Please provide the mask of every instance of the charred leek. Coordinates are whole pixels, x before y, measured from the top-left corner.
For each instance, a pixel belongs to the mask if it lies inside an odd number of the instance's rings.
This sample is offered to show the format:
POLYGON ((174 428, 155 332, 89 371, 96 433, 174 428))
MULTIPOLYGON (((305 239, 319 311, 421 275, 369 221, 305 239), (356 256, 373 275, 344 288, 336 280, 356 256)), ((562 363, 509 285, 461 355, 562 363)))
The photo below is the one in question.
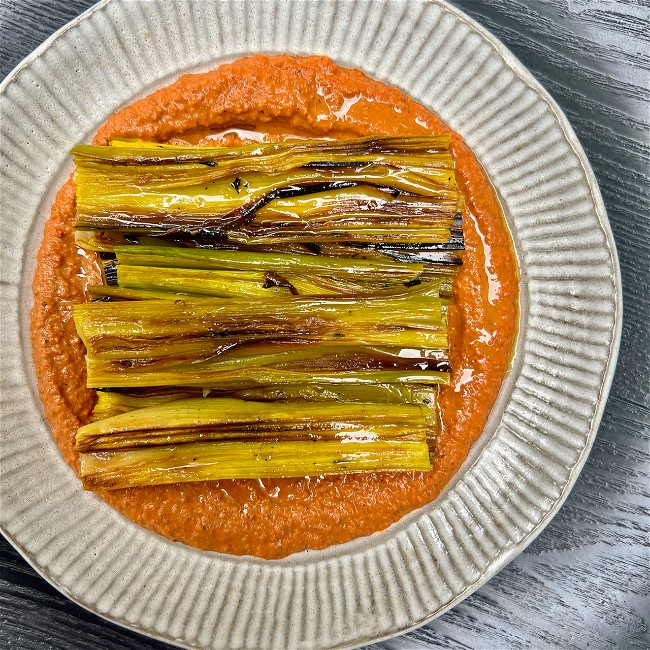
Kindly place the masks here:
POLYGON ((80 145, 72 149, 77 167, 77 229, 121 232, 132 236, 207 237, 243 243, 265 243, 333 241, 411 243, 463 247, 459 220, 463 201, 456 184, 448 136, 403 138, 371 138, 347 141, 305 141, 298 144, 269 144, 233 149, 202 147, 151 146, 138 142, 103 147, 80 145))
POLYGON ((252 438, 247 441, 235 442, 204 442, 146 448, 139 448, 108 452, 93 452, 81 454, 81 475, 85 487, 92 489, 111 489, 181 482, 206 481, 222 479, 288 477, 394 471, 426 471, 430 469, 429 451, 425 442, 414 442, 410 440, 378 440, 358 443, 352 440, 312 441, 259 441, 252 438))
POLYGON ((315 473, 320 474, 400 469, 429 470, 429 454, 426 442, 427 420, 423 408, 411 404, 307 403, 297 409, 294 404, 258 403, 232 399, 200 399, 183 399, 122 414, 81 427, 76 434, 76 446, 81 452, 81 474, 86 486, 110 488, 189 481, 237 478, 288 477, 315 473))

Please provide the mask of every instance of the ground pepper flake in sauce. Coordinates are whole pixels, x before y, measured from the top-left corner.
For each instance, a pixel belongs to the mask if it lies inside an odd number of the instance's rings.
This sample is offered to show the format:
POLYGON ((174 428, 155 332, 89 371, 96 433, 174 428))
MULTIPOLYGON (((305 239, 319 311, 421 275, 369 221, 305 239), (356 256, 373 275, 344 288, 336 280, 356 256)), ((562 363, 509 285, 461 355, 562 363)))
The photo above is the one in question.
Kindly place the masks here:
MULTIPOLYGON (((321 478, 223 481, 134 488, 98 493, 106 501, 134 521, 162 535, 204 549, 276 559, 306 549, 318 549, 383 530, 410 511, 434 499, 451 478, 482 431, 508 366, 518 321, 518 275, 510 240, 496 196, 477 160, 456 133, 452 140, 458 180, 466 196, 464 265, 455 285, 455 297, 449 308, 450 356, 453 368, 452 385, 441 389, 440 403, 443 426, 431 472, 352 475, 321 478)), ((323 57, 256 56, 236 61, 205 74, 190 75, 114 114, 95 136, 95 144, 107 144, 111 137, 131 137, 164 142, 237 145, 254 141, 310 136, 336 138, 370 135, 411 135, 450 132, 438 118, 400 92, 356 71, 342 68, 323 57)), ((74 184, 71 180, 59 191, 45 230, 33 286, 32 341, 41 398, 55 438, 67 462, 78 471, 78 458, 72 444, 77 426, 88 421, 96 398, 94 392, 85 388, 84 349, 75 332, 70 313, 71 305, 84 300, 84 287, 100 281, 97 261, 81 253, 74 244, 74 184)))

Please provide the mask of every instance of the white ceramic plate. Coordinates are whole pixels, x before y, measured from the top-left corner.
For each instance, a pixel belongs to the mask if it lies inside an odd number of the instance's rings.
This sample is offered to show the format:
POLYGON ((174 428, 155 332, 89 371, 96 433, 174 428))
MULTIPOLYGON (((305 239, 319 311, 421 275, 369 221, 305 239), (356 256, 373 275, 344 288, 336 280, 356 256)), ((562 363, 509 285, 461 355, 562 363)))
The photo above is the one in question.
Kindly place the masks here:
POLYGON ((1 522, 3 533, 41 575, 76 602, 110 620, 157 638, 191 648, 294 648, 351 647, 404 632, 434 618, 472 592, 505 565, 541 531, 565 499, 592 445, 614 370, 621 323, 620 281, 613 240, 595 178, 573 131, 557 105, 504 46, 461 12, 442 2, 377 2, 276 0, 178 2, 113 0, 101 3, 57 33, 9 75, 1 87, 2 135, 2 292, 0 310, 2 341, 1 522), (250 52, 320 53, 400 88, 440 116, 472 146, 498 191, 513 234, 522 271, 520 338, 513 367, 484 434, 450 486, 436 501, 404 518, 386 533, 274 562, 203 552, 165 540, 128 521, 82 487, 61 458, 40 412, 29 345, 28 320, 35 253, 55 190, 70 172, 69 147, 88 138, 113 111, 188 71, 206 70, 250 52))

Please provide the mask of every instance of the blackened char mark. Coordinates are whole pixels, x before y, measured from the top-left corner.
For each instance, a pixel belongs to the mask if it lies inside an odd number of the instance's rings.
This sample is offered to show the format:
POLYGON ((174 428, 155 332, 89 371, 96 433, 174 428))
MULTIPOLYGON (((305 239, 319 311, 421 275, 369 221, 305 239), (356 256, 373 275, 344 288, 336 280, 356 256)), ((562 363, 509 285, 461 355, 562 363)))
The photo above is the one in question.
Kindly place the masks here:
POLYGON ((263 288, 282 287, 287 288, 294 295, 298 295, 297 289, 287 280, 278 273, 270 272, 266 272, 265 275, 266 280, 263 288))
POLYGON ((115 260, 112 260, 105 264, 104 263, 103 271, 106 285, 112 286, 116 286, 118 283, 117 266, 115 260))

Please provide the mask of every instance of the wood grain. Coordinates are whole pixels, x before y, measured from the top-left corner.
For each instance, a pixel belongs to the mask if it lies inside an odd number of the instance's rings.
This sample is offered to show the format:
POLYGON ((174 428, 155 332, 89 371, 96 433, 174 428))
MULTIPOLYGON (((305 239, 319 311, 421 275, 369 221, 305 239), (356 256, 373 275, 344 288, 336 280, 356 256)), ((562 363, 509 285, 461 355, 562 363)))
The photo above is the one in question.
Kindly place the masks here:
MULTIPOLYGON (((586 150, 600 185, 619 250, 623 281, 625 315, 617 375, 593 451, 571 495, 549 526, 524 553, 468 599, 433 623, 407 635, 370 647, 377 649, 451 648, 504 649, 519 648, 640 649, 650 647, 649 627, 650 415, 650 330, 648 326, 650 236, 650 11, 644 1, 580 0, 489 0, 454 0, 458 6, 500 38, 533 73, 563 108, 586 150)), ((0 542, 0 648, 33 650, 169 648, 164 645, 109 624, 67 600, 38 576, 2 538, 0 542)), ((54 31, 94 3, 87 0, 0 0, 0 69, 3 76, 54 31)))

